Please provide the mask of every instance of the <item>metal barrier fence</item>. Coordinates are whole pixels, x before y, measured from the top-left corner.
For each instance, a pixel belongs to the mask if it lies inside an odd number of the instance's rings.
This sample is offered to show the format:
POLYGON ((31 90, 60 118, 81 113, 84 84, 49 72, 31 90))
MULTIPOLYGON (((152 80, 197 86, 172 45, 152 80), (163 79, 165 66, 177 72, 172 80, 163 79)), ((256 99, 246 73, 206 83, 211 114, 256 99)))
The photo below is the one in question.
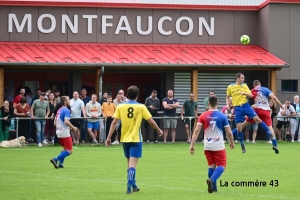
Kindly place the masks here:
MULTIPOLYGON (((54 120, 51 118, 29 118, 13 117, 15 118, 10 118, 12 121, 12 119, 15 120, 15 125, 16 137, 18 137, 19 127, 19 121, 22 120, 54 120)), ((193 121, 191 120, 196 118, 194 117, 182 117, 184 118, 178 117, 151 117, 154 119, 176 119, 176 120, 180 119, 184 120, 185 119, 189 119, 189 135, 190 141, 192 136, 192 130, 194 128, 190 126, 192 126, 191 122, 193 121)), ((103 120, 104 130, 104 140, 106 140, 106 134, 107 122, 107 118, 105 117, 99 117, 95 118, 87 117, 86 118, 82 117, 77 117, 79 118, 70 118, 71 120, 74 119, 98 119, 100 124, 100 122, 101 118, 103 120)), ((0 118, 0 120, 3 120, 3 118, 0 118)), ((164 129, 162 128, 161 128, 162 130, 164 129)), ((100 133, 99 136, 100 138, 100 133)), ((146 121, 145 123, 147 123, 146 121)), ((78 128, 80 128, 79 126, 78 128)))

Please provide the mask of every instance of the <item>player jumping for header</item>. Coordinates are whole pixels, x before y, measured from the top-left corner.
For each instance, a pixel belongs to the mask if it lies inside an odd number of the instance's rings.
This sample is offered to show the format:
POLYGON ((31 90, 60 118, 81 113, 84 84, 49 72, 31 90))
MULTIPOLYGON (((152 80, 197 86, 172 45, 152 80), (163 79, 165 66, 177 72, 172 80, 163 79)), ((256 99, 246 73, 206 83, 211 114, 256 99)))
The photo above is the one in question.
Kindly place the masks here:
MULTIPOLYGON (((270 131, 269 133, 268 133, 271 140, 272 141, 273 149, 277 155, 279 151, 277 147, 277 143, 274 131, 272 125, 271 111, 268 101, 269 103, 268 97, 277 102, 281 107, 283 106, 281 102, 279 100, 268 88, 264 87, 262 87, 260 81, 256 79, 253 83, 253 87, 254 87, 251 91, 254 101, 254 109, 258 116, 268 127, 270 131)), ((245 122, 242 125, 242 129, 250 124, 256 123, 255 122, 255 121, 248 118, 247 118, 245 122)), ((233 129, 233 134, 237 134, 237 129, 233 129)))
MULTIPOLYGON (((247 116, 249 120, 253 120, 263 128, 267 133, 267 134, 271 136, 272 134, 269 129, 267 125, 258 117, 256 112, 253 109, 248 102, 247 98, 253 98, 253 95, 249 89, 246 83, 244 83, 245 79, 244 74, 240 73, 237 73, 235 79, 236 77, 236 82, 228 86, 227 91, 226 103, 228 110, 229 108, 229 101, 230 95, 232 98, 232 103, 235 109, 235 121, 237 129, 238 138, 240 142, 242 149, 242 153, 246 153, 246 149, 244 143, 242 129, 242 124, 244 121, 244 117, 247 116)), ((277 148, 277 143, 276 139, 273 138, 272 143, 273 141, 273 148, 275 152, 276 153, 280 153, 279 152, 277 148)), ((235 134, 235 131, 232 133, 235 134)))

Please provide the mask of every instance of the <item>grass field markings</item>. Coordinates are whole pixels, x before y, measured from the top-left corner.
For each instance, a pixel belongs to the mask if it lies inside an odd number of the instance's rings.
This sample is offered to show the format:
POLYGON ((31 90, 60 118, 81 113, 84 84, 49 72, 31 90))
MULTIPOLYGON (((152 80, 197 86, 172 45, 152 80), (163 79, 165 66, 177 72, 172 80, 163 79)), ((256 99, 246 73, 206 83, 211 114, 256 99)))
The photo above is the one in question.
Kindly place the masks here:
MULTIPOLYGON (((86 179, 70 177, 48 175, 36 173, 28 173, 12 171, 4 170, 0 170, 0 173, 6 173, 22 175, 29 176, 33 176, 49 178, 53 178, 61 180, 78 181, 97 182, 104 183, 112 185, 117 185, 115 184, 121 185, 125 185, 126 181, 117 181, 115 180, 121 179, 123 180, 123 178, 118 178, 102 179, 86 179), (111 180, 114 179, 114 181, 111 180)), ((194 186, 198 189, 194 189, 185 187, 175 187, 163 185, 155 184, 157 185, 146 184, 140 183, 137 185, 145 187, 162 188, 170 190, 175 190, 188 191, 205 193, 207 192, 206 188, 202 190, 198 188, 198 184, 194 186)), ((222 190, 219 194, 227 194, 231 195, 248 196, 257 197, 269 199, 290 199, 289 197, 277 196, 269 195, 242 193, 230 192, 226 192, 226 189, 222 189, 222 190)), ((141 181, 145 178, 140 178, 141 181)))

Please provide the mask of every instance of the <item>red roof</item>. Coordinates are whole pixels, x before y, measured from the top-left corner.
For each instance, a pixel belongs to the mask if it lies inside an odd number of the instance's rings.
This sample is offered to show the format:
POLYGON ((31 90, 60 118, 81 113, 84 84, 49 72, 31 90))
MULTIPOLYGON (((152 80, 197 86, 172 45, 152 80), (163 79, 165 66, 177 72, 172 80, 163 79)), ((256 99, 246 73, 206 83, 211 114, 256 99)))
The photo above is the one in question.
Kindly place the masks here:
POLYGON ((53 66, 57 65, 82 66, 141 66, 145 65, 150 66, 162 66, 183 67, 187 66, 196 67, 209 67, 213 66, 226 67, 238 66, 255 67, 288 67, 288 64, 273 55, 264 49, 256 45, 196 45, 174 44, 115 44, 93 43, 30 43, 0 42, 0 65, 46 65, 53 66))
POLYGON ((118 8, 134 8, 157 9, 182 9, 205 10, 259 10, 265 6, 271 3, 278 3, 299 4, 300 0, 266 0, 259 5, 211 5, 193 4, 185 3, 187 4, 166 3, 154 1, 153 3, 144 3, 143 1, 135 0, 128 1, 116 0, 0 0, 0 5, 15 6, 48 6, 48 7, 52 6, 59 7, 95 7, 118 8))

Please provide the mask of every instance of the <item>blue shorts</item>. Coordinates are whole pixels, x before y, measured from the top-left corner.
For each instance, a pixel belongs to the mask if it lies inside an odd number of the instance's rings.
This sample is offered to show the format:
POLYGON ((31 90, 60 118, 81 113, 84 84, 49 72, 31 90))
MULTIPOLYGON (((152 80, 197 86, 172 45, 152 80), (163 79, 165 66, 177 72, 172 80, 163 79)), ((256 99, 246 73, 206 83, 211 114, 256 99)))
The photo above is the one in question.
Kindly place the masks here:
POLYGON ((99 122, 98 121, 96 122, 90 122, 88 121, 87 127, 90 128, 95 129, 93 130, 98 130, 99 128, 99 122))
POLYGON ((241 123, 245 121, 245 117, 246 115, 249 119, 253 119, 256 115, 257 116, 256 112, 254 110, 250 105, 249 103, 246 103, 240 106, 236 106, 234 107, 235 111, 235 122, 236 124, 241 123))
POLYGON ((127 158, 131 157, 140 158, 141 158, 142 154, 142 142, 130 142, 128 143, 123 143, 124 156, 127 158))

